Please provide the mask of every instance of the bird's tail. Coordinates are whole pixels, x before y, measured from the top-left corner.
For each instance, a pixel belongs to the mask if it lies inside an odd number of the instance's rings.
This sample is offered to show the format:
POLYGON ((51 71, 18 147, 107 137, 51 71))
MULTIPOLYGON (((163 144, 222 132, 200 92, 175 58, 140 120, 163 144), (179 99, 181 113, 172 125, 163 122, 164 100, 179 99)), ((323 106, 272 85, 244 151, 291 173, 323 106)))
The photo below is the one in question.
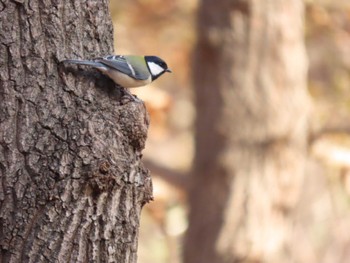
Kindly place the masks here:
POLYGON ((69 60, 64 60, 60 62, 63 63, 69 63, 74 64, 85 65, 100 68, 98 67, 103 67, 103 65, 101 63, 93 61, 85 60, 77 60, 67 59, 69 60))

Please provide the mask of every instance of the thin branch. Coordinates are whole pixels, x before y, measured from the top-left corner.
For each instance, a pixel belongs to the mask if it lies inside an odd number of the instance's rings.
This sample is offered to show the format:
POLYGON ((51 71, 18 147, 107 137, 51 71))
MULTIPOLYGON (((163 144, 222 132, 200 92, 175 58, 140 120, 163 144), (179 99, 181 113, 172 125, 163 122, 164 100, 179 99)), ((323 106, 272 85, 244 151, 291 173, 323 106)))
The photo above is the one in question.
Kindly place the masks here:
POLYGON ((158 176, 163 179, 170 184, 183 190, 186 190, 188 187, 188 181, 189 175, 164 166, 157 163, 151 160, 145 158, 144 162, 145 166, 151 171, 154 176, 158 176))

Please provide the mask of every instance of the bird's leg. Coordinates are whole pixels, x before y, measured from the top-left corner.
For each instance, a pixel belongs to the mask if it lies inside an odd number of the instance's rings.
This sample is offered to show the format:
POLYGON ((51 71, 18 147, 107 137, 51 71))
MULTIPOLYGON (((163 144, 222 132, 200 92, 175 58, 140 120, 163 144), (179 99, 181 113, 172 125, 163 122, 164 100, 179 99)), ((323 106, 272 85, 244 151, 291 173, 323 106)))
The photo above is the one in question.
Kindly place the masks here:
POLYGON ((131 100, 131 101, 138 102, 143 102, 138 98, 137 97, 137 96, 132 94, 128 89, 121 86, 119 86, 122 90, 124 94, 123 95, 123 96, 127 96, 132 99, 131 100))

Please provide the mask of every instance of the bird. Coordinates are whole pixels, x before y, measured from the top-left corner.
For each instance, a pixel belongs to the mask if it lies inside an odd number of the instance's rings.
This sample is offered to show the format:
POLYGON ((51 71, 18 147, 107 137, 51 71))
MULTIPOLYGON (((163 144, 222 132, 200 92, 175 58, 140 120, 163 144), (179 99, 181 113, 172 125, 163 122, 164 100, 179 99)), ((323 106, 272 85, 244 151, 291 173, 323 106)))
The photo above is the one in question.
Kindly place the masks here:
POLYGON ((126 88, 140 87, 149 84, 158 78, 166 72, 172 72, 164 60, 156 56, 119 55, 109 55, 107 56, 89 60, 71 59, 63 60, 62 63, 69 63, 90 66, 97 69, 110 78, 119 86, 126 88))

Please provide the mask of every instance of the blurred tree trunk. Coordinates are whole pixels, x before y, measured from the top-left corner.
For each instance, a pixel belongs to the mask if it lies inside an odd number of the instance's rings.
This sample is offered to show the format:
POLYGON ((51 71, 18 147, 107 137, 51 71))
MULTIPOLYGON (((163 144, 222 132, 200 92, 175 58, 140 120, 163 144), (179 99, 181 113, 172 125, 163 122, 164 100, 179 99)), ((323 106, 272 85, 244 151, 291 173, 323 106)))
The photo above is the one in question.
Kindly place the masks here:
POLYGON ((120 101, 121 94, 106 77, 87 68, 82 71, 67 72, 72 69, 58 65, 58 61, 67 58, 81 58, 98 56, 112 53, 112 27, 108 11, 109 0, 63 1, 12 1, 6 0, 0 2, 0 169, 0 262, 102 262, 135 263, 136 258, 139 218, 142 205, 151 198, 151 187, 149 174, 140 161, 147 133, 148 119, 143 103, 130 102, 123 105, 120 101))
POLYGON ((308 125, 309 99, 306 87, 307 64, 303 40, 303 1, 261 0, 242 1, 234 0, 202 0, 199 7, 198 30, 198 41, 195 51, 194 75, 195 81, 197 114, 196 127, 196 151, 191 189, 189 193, 190 210, 188 231, 184 248, 185 263, 262 262, 288 262, 291 258, 290 235, 292 224, 292 212, 300 191, 305 166, 308 125))

